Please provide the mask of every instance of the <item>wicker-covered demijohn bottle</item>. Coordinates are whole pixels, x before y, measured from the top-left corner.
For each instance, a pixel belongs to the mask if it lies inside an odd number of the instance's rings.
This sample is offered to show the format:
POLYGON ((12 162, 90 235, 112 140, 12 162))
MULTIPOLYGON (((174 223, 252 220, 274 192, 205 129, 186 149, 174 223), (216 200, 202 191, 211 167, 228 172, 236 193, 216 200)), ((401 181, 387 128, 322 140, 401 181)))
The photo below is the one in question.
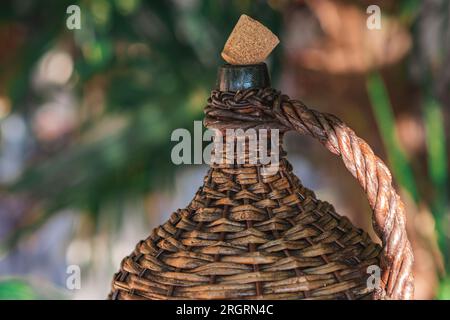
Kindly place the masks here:
POLYGON ((228 40, 222 55, 228 63, 219 69, 217 87, 212 92, 205 109, 205 126, 214 129, 225 137, 220 146, 216 145, 214 159, 208 172, 202 185, 188 206, 173 213, 168 221, 154 230, 148 238, 138 243, 134 251, 123 259, 120 270, 114 277, 109 298, 114 299, 411 299, 413 295, 412 252, 406 233, 404 205, 393 187, 390 172, 369 146, 337 117, 313 110, 272 88, 266 65, 262 62, 278 42, 277 38, 259 23, 246 16, 242 16, 228 40), (348 170, 358 181, 364 190, 373 211, 373 226, 383 245, 375 244, 365 232, 354 227, 348 219, 337 214, 331 205, 316 198, 312 191, 304 187, 294 174, 281 145, 283 133, 292 130, 315 138, 330 151, 340 157, 348 170), (228 129, 254 130, 260 139, 262 134, 273 137, 272 132, 279 133, 279 139, 272 139, 266 144, 252 144, 248 137, 226 135, 228 129), (259 155, 264 153, 279 154, 276 168, 262 163, 259 155), (258 161, 248 161, 255 154, 258 161), (244 157, 238 153, 244 149, 244 157))

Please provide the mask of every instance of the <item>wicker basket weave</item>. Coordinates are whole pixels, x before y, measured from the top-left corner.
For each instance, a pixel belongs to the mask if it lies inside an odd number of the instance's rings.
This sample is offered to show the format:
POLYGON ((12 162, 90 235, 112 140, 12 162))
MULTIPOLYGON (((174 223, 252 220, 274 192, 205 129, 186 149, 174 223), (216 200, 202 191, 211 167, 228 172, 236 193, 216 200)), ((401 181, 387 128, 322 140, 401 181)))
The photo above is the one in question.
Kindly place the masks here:
POLYGON ((313 136, 332 152, 340 156, 348 169, 359 181, 366 193, 374 213, 373 222, 375 230, 382 241, 382 247, 374 243, 365 232, 354 227, 348 219, 337 214, 331 205, 316 198, 313 192, 304 187, 294 174, 282 148, 279 170, 270 174, 261 164, 213 164, 205 177, 204 183, 188 206, 173 213, 166 223, 154 229, 148 238, 138 243, 133 253, 122 261, 121 268, 113 279, 111 299, 377 299, 385 298, 408 299, 413 296, 412 253, 406 234, 403 204, 392 186, 390 173, 380 159, 375 156, 369 146, 336 117, 312 110, 269 87, 266 65, 261 64, 234 69, 230 66, 222 67, 219 77, 218 90, 213 91, 206 107, 205 126, 223 131, 229 128, 279 129, 282 133, 292 130, 313 136), (381 281, 378 287, 367 286, 367 267, 372 265, 381 267, 381 281), (236 72, 242 72, 252 77, 236 77, 236 72))

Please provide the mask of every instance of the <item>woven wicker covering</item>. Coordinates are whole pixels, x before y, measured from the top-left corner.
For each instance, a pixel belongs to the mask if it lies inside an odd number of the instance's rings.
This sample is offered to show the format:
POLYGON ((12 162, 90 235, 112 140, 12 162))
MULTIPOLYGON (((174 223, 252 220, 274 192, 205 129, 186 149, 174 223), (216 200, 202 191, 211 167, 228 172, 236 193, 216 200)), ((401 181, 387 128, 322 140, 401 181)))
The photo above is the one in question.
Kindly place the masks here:
POLYGON ((121 269, 114 277, 110 299, 346 299, 379 298, 409 299, 413 295, 412 254, 405 230, 403 206, 391 183, 389 171, 363 140, 359 138, 337 118, 308 109, 301 103, 268 88, 229 92, 213 91, 206 110, 205 126, 223 130, 229 128, 256 128, 279 129, 283 132, 293 129, 319 139, 330 151, 341 156, 346 166, 362 185, 374 210, 374 226, 383 243, 383 248, 373 242, 366 233, 352 226, 348 219, 337 214, 330 204, 316 199, 314 193, 303 186, 293 173, 282 149, 279 171, 268 174, 261 165, 233 164, 212 165, 206 176, 203 185, 186 208, 173 213, 168 222, 155 229, 147 239, 138 243, 133 253, 122 261, 121 269), (383 268, 381 285, 376 291, 367 286, 367 268, 371 264, 383 268))
POLYGON ((218 299, 241 298, 291 299, 314 298, 330 299, 343 298, 352 299, 366 296, 369 292, 366 285, 366 266, 379 264, 377 258, 381 248, 371 242, 367 234, 353 227, 346 218, 340 217, 328 203, 317 200, 311 191, 303 187, 292 173, 290 164, 284 159, 278 174, 262 177, 259 167, 214 168, 209 171, 204 184, 188 207, 173 214, 168 222, 154 230, 150 237, 137 245, 135 252, 123 261, 122 270, 116 277, 113 285, 114 291, 112 298, 131 299, 141 298, 156 299, 182 298, 189 299, 218 299))

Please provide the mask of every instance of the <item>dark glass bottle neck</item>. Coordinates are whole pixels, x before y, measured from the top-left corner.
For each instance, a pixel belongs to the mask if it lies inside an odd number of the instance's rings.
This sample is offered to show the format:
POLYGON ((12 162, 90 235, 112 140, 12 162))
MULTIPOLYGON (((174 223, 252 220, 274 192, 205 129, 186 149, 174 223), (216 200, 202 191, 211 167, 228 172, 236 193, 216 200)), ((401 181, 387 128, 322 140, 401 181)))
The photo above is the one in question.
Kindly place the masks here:
POLYGON ((266 63, 258 63, 260 64, 248 65, 236 65, 226 64, 220 67, 218 73, 216 86, 218 90, 235 92, 239 90, 243 90, 257 88, 266 88, 271 86, 270 79, 266 63))

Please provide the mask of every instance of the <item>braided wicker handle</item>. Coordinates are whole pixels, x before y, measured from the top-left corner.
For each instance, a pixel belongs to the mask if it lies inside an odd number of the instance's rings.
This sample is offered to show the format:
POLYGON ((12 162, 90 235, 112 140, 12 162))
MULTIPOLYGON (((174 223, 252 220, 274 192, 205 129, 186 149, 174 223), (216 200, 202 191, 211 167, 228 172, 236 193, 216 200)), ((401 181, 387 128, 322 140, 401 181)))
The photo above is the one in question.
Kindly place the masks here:
POLYGON ((309 135, 320 141, 330 152, 340 156, 347 169, 358 181, 366 193, 373 212, 372 222, 375 231, 382 241, 383 245, 383 254, 381 258, 381 267, 383 271, 381 281, 381 287, 377 294, 380 299, 385 293, 387 298, 396 299, 412 299, 414 290, 412 270, 413 258, 412 250, 407 235, 405 225, 405 212, 403 203, 392 185, 392 178, 389 170, 380 158, 376 156, 368 144, 354 133, 348 126, 335 116, 309 109, 301 101, 291 100, 286 96, 277 96, 273 104, 273 111, 275 116, 283 125, 300 133, 309 135))
POLYGON ((346 167, 359 182, 366 193, 373 212, 372 222, 375 231, 382 241, 383 247, 382 255, 380 260, 382 272, 380 288, 376 291, 376 298, 405 299, 412 299, 414 290, 412 270, 413 258, 412 250, 407 235, 405 225, 405 212, 403 203, 392 185, 391 173, 381 159, 377 157, 367 143, 356 135, 350 128, 335 116, 307 108, 301 101, 292 100, 271 88, 242 90, 235 92, 214 90, 205 109, 205 126, 220 129, 233 128, 276 128, 283 131, 294 130, 300 133, 309 135, 317 139, 332 153, 340 156, 346 167))

